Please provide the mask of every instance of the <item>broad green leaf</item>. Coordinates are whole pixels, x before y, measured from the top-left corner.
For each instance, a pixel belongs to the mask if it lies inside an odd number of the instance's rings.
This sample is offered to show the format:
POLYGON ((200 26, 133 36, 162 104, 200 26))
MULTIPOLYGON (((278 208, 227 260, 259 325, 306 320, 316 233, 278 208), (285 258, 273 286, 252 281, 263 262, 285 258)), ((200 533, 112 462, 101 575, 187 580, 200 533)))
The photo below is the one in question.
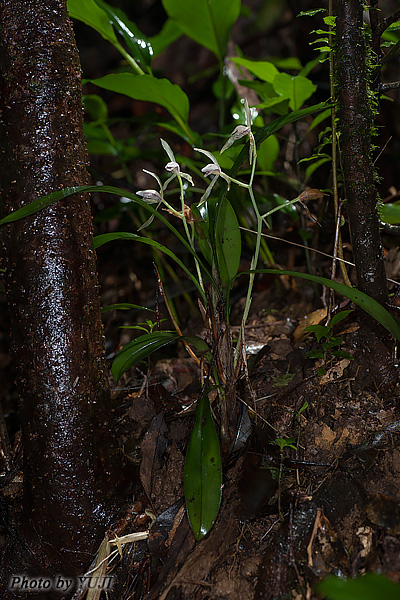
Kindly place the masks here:
POLYGON ((331 320, 330 326, 333 327, 340 322, 346 318, 352 311, 350 310, 343 310, 345 311, 341 311, 333 316, 331 320))
POLYGON ((107 120, 108 116, 108 109, 106 104, 103 99, 99 96, 95 94, 90 94, 88 95, 84 95, 83 97, 85 112, 87 114, 95 121, 101 120, 102 121, 107 120))
MULTIPOLYGON (((198 221, 195 224, 195 238, 199 248, 207 262, 212 265, 213 261, 213 257, 207 223, 203 219, 199 210, 195 204, 191 204, 191 208, 194 218, 198 221)), ((207 203, 202 206, 206 209, 207 203)))
POLYGON ((152 353, 166 345, 178 339, 178 333, 162 332, 154 332, 142 335, 137 339, 125 345, 115 358, 112 365, 112 374, 115 382, 118 382, 121 377, 133 364, 137 363, 146 358, 152 353))
POLYGON ((367 313, 375 319, 395 337, 400 341, 400 321, 394 317, 379 303, 364 293, 355 288, 350 287, 344 284, 322 277, 303 273, 273 269, 261 269, 253 272, 260 273, 268 273, 278 275, 287 275, 291 277, 297 277, 318 283, 327 287, 348 298, 367 313))
POLYGON ((178 25, 182 32, 200 44, 213 52, 220 61, 224 58, 226 47, 232 27, 240 15, 241 0, 163 0, 163 5, 166 12, 170 19, 178 25))
POLYGON ((189 101, 187 96, 178 85, 172 84, 168 79, 158 79, 150 75, 137 75, 130 73, 117 73, 107 75, 98 79, 90 80, 90 82, 104 89, 123 94, 133 99, 151 102, 155 103, 166 108, 173 117, 186 131, 189 112, 189 101))
POLYGON ((187 450, 184 469, 184 483, 186 504, 189 521, 196 540, 200 540, 208 533, 215 521, 220 507, 221 499, 222 473, 222 464, 218 439, 211 413, 207 391, 198 400, 196 420, 187 450))
POLYGON ((92 121, 83 123, 83 129, 86 140, 88 154, 108 155, 118 157, 118 150, 117 145, 121 143, 116 140, 116 144, 111 143, 110 139, 104 127, 100 124, 92 121))
POLYGON ((278 94, 284 98, 289 98, 290 100, 289 105, 292 110, 299 110, 306 100, 311 97, 316 90, 316 86, 308 79, 302 75, 292 76, 285 73, 279 73, 275 78, 273 82, 273 86, 277 94, 278 94))
POLYGON ((105 11, 101 9, 95 1, 96 0, 67 0, 67 8, 70 16, 81 21, 94 29, 101 34, 103 38, 114 44, 118 42, 113 28, 105 11))
POLYGON ((273 63, 266 61, 260 61, 252 60, 240 57, 229 58, 233 62, 237 65, 242 66, 262 80, 272 84, 275 78, 279 74, 278 70, 273 63))
POLYGON ((133 58, 140 62, 143 68, 151 72, 150 68, 153 51, 150 43, 144 34, 142 34, 134 23, 130 21, 124 12, 107 4, 104 0, 95 0, 96 4, 108 15, 109 21, 124 41, 130 52, 133 58))
POLYGON ((259 108, 266 112, 269 112, 281 115, 286 115, 289 110, 289 99, 284 99, 280 96, 273 96, 264 101, 260 104, 256 105, 258 109, 259 108))
POLYGON ((307 332, 314 333, 318 342, 320 342, 322 338, 326 337, 328 336, 330 331, 330 327, 325 325, 309 325, 303 330, 307 332))
POLYGON ((279 154, 279 143, 277 137, 272 135, 262 142, 257 149, 257 163, 260 169, 264 171, 272 171, 279 154))
POLYGON ((328 600, 398 600, 400 597, 400 585, 392 581, 383 575, 372 573, 369 573, 356 579, 347 579, 336 577, 330 577, 322 582, 318 585, 318 591, 328 600))
POLYGON ((400 203, 386 203, 379 206, 379 211, 381 218, 384 223, 392 224, 396 224, 400 223, 400 203))
POLYGON ((284 58, 276 57, 269 57, 269 61, 273 63, 277 68, 285 70, 292 70, 299 71, 302 69, 302 65, 298 57, 288 57, 284 58))
POLYGON ((219 275, 225 286, 229 286, 231 282, 237 274, 239 266, 241 253, 241 235, 238 220, 235 212, 232 206, 228 200, 224 199, 218 209, 218 214, 215 229, 215 244, 219 275))
POLYGON ((161 31, 157 34, 149 39, 153 49, 153 57, 155 58, 160 54, 182 35, 182 32, 178 25, 170 19, 167 19, 163 26, 161 31))

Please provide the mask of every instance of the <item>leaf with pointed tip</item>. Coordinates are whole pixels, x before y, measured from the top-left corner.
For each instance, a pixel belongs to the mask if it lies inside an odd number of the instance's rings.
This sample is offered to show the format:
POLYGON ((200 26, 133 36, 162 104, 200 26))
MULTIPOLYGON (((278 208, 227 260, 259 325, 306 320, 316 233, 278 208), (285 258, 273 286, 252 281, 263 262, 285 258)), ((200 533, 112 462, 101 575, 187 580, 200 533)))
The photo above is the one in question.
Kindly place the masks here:
POLYGON ((115 358, 112 365, 112 374, 115 382, 118 382, 122 375, 133 365, 148 357, 152 353, 166 345, 178 339, 178 334, 163 331, 145 334, 125 345, 115 358))
POLYGON ((67 7, 70 17, 77 19, 90 26, 103 36, 102 37, 113 44, 118 43, 114 30, 106 13, 103 9, 99 7, 95 0, 67 0, 67 7))
POLYGON ((247 271, 246 273, 254 272, 257 273, 266 273, 278 275, 287 275, 291 277, 297 277, 318 283, 327 287, 348 298, 367 313, 375 319, 395 337, 400 341, 400 321, 391 315, 384 307, 371 297, 357 289, 346 285, 323 277, 297 272, 274 269, 260 269, 253 271, 247 271))
POLYGON ((238 18, 240 13, 241 5, 241 0, 184 0, 163 0, 163 6, 169 17, 181 30, 185 34, 189 37, 210 50, 221 60, 225 55, 226 48, 232 27, 238 18))
POLYGON ((122 72, 124 73, 113 73, 97 79, 89 80, 92 83, 104 89, 123 94, 133 99, 155 103, 167 109, 172 116, 188 135, 187 126, 189 111, 189 101, 187 96, 179 86, 171 83, 168 79, 159 79, 151 75, 136 75, 132 73, 122 72))
POLYGON ((103 0, 95 0, 96 3, 107 15, 111 24, 124 41, 134 59, 141 63, 142 67, 147 71, 151 72, 150 66, 153 53, 151 44, 147 38, 127 16, 123 10, 113 7, 108 4, 103 0))
POLYGON ((186 456, 184 470, 184 483, 186 504, 189 521, 196 540, 202 539, 208 532, 214 523, 219 511, 221 500, 222 472, 222 464, 219 443, 209 404, 208 392, 205 392, 198 400, 196 420, 188 446, 186 456))

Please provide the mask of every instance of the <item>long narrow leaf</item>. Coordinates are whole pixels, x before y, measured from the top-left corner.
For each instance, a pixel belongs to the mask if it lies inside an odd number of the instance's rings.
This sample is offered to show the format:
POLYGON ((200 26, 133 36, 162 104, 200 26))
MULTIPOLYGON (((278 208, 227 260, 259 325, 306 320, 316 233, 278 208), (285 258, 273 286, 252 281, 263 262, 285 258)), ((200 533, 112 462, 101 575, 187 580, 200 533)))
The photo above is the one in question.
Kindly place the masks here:
POLYGON ((208 360, 212 359, 211 352, 206 342, 202 339, 196 336, 180 336, 175 332, 159 331, 155 331, 143 335, 125 345, 120 351, 113 362, 112 369, 113 378, 117 382, 126 371, 133 365, 146 358, 169 343, 181 340, 189 343, 197 349, 208 360))
POLYGON ((112 366, 112 374, 115 382, 118 382, 121 377, 132 365, 141 361, 157 350, 170 343, 177 340, 179 336, 175 333, 165 332, 153 332, 139 337, 137 340, 134 340, 123 347, 114 360, 112 366))
POLYGON ((113 233, 97 235, 94 239, 94 247, 96 249, 108 242, 115 240, 126 240, 139 242, 153 247, 170 257, 182 268, 192 281, 196 287, 201 297, 205 299, 204 293, 197 279, 180 259, 169 249, 153 239, 126 232, 113 232, 113 233))
MULTIPOLYGON (((79 186, 62 189, 42 197, 15 211, 0 220, 0 227, 11 223, 31 215, 53 204, 74 194, 89 193, 108 193, 127 198, 133 202, 143 207, 160 220, 184 246, 188 252, 194 256, 218 293, 219 289, 209 270, 205 265, 196 252, 194 252, 189 243, 171 223, 161 214, 150 205, 134 194, 123 189, 111 186, 93 186, 79 186)), ((205 300, 203 293, 201 297, 205 300)))
POLYGON ((221 280, 225 286, 229 286, 231 282, 237 274, 239 266, 241 254, 241 235, 238 221, 234 210, 229 201, 225 198, 219 210, 215 228, 215 245, 218 264, 218 269, 221 280))
POLYGON ((184 482, 186 505, 190 524, 196 539, 200 540, 208 533, 215 521, 220 507, 221 499, 222 473, 222 464, 218 439, 211 413, 207 392, 202 395, 198 401, 196 420, 187 450, 184 469, 184 482))
POLYGON ((247 275, 252 272, 257 273, 266 273, 278 275, 286 275, 292 277, 298 277, 321 284, 331 289, 348 298, 367 313, 375 319, 395 337, 400 341, 400 321, 394 317, 380 304, 375 300, 359 290, 338 282, 322 277, 303 273, 273 269, 262 269, 253 271, 246 271, 247 275))

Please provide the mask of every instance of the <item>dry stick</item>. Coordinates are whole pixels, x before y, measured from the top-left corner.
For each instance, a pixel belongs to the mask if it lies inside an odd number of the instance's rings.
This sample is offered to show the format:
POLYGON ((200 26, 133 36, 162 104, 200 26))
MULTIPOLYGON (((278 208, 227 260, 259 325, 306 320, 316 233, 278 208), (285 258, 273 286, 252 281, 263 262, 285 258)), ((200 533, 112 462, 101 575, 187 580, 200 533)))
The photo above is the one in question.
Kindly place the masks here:
MULTIPOLYGON (((154 267, 157 274, 157 281, 159 289, 163 298, 168 311, 170 317, 175 329, 179 336, 184 337, 170 307, 164 288, 157 266, 154 263, 154 267)), ((201 362, 199 358, 195 354, 186 341, 182 339, 183 345, 184 343, 185 348, 189 354, 195 361, 200 368, 201 362)))
MULTIPOLYGON (((340 232, 341 210, 341 205, 339 203, 336 218, 336 222, 335 237, 333 253, 333 257, 331 275, 331 280, 334 281, 336 277, 336 273, 337 255, 338 245, 340 238, 340 232)), ((329 295, 329 302, 327 314, 327 320, 326 324, 329 326, 331 319, 331 314, 333 306, 333 291, 332 289, 329 295)))

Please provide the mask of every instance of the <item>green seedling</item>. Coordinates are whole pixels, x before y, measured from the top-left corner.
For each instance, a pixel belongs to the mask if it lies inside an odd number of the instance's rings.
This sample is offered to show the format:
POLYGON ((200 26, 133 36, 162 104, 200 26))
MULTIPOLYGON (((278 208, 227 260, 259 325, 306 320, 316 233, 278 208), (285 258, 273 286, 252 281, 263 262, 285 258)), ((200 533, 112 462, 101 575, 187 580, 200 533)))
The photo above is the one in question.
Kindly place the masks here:
POLYGON ((343 339, 342 336, 334 336, 334 326, 346 318, 352 311, 350 310, 346 310, 338 313, 333 317, 328 325, 310 325, 304 330, 311 333, 314 333, 318 343, 322 342, 320 348, 307 352, 306 357, 324 361, 324 366, 319 367, 317 371, 318 375, 322 376, 327 372, 326 365, 331 361, 333 357, 338 358, 345 358, 351 360, 353 358, 348 352, 338 349, 342 343, 343 339))
POLYGON ((278 510, 280 518, 283 522, 284 518, 281 508, 281 483, 282 481, 283 469, 284 449, 288 447, 293 449, 297 451, 297 447, 295 444, 296 440, 293 438, 276 438, 273 443, 279 447, 280 453, 280 463, 278 479, 278 510))

